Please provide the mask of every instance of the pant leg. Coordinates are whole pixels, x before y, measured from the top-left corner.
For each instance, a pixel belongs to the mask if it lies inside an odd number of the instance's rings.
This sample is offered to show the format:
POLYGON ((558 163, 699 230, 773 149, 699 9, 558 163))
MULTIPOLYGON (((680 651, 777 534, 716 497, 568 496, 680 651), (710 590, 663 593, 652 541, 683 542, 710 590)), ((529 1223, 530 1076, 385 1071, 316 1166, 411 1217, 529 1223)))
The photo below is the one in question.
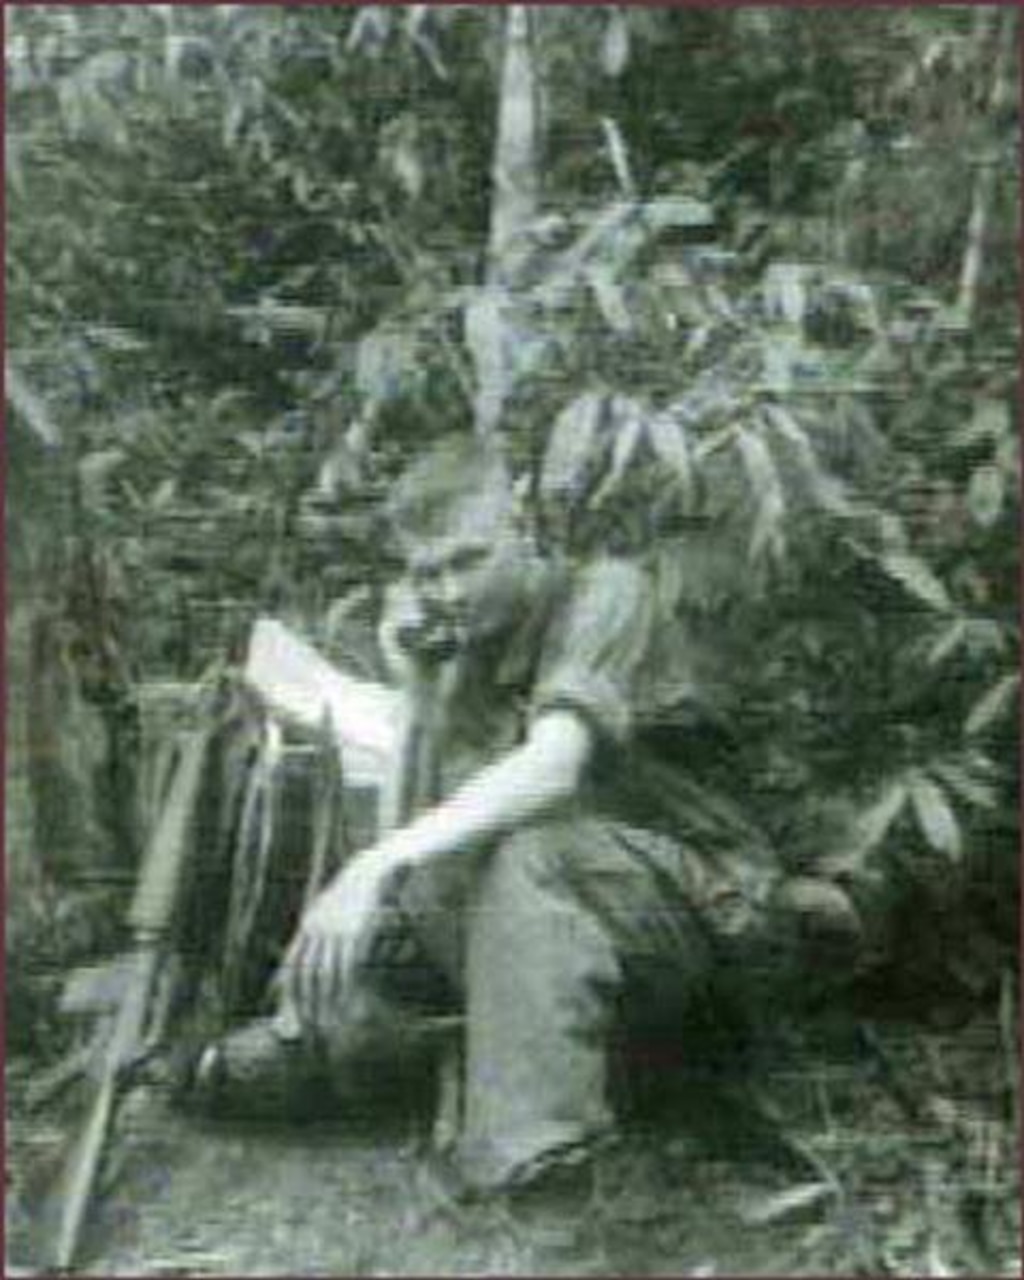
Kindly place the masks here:
POLYGON ((672 987, 681 997, 689 986, 706 981, 710 959, 706 937, 683 897, 677 875, 678 855, 672 844, 595 817, 575 813, 526 826, 501 842, 483 869, 467 910, 465 974, 467 1055, 463 1155, 467 1175, 481 1186, 501 1183, 547 1153, 590 1141, 614 1123, 609 1100, 609 1046, 619 1024, 622 1001, 672 987))
POLYGON ((397 904, 398 913, 381 931, 365 968, 356 975, 333 1023, 325 1029, 321 1040, 339 1092, 344 1093, 404 1058, 428 1072, 432 1051, 450 1035, 447 1019, 461 1011, 464 1001, 465 904, 479 865, 479 852, 445 858, 414 870, 406 880, 397 904))
MULTIPOLYGON (((612 1127, 608 1057, 627 1008, 632 1012, 643 1002, 682 1009, 689 995, 705 987, 712 969, 710 940, 693 909, 693 883, 676 843, 608 820, 575 812, 520 828, 481 858, 455 859, 424 868, 405 896, 404 908, 423 951, 422 962, 447 973, 454 999, 465 1011, 466 1074, 462 1153, 467 1175, 481 1186, 501 1184, 546 1153, 588 1142, 612 1127)), ((347 1097, 403 1060, 429 1071, 430 1033, 424 1041, 416 1001, 408 1002, 400 973, 380 985, 370 969, 352 991, 320 1045, 335 1093, 347 1097)))

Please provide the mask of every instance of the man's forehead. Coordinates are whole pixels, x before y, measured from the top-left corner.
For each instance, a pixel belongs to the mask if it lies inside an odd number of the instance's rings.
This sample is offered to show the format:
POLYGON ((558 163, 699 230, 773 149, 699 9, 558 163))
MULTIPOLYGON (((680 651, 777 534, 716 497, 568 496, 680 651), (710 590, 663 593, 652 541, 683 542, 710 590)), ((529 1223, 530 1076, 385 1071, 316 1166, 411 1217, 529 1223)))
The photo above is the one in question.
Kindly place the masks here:
POLYGON ((488 553, 494 546, 494 540, 481 532, 477 533, 467 530, 457 533, 428 535, 405 541, 401 551, 406 563, 413 566, 421 566, 446 564, 459 559, 468 553, 488 553))
POLYGON ((510 510, 507 503, 495 500, 487 495, 465 499, 436 514, 436 518, 415 531, 408 530, 401 536, 402 552, 407 560, 446 560, 457 556, 462 552, 492 549, 506 530, 510 510))
POLYGON ((492 537, 503 526, 512 506, 506 494, 486 492, 478 494, 469 494, 421 515, 407 528, 399 531, 410 541, 434 540, 439 539, 492 537))

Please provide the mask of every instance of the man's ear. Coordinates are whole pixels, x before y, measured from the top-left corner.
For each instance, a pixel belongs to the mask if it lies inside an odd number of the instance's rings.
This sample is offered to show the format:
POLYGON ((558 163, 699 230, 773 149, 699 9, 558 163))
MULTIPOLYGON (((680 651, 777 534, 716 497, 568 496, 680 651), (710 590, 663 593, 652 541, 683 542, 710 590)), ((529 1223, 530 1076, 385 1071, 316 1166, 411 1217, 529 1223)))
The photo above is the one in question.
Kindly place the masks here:
POLYGON ((529 507, 529 477, 523 476, 515 484, 512 491, 512 498, 508 515, 508 527, 513 538, 532 547, 535 541, 534 534, 534 520, 529 507))

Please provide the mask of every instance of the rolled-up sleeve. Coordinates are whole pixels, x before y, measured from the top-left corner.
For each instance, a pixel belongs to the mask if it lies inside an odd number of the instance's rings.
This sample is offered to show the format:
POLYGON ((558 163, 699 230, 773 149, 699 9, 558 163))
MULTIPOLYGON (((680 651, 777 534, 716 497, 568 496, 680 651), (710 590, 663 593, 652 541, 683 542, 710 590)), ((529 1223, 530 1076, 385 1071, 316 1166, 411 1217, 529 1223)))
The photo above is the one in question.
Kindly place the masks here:
POLYGON ((532 718, 557 708, 577 711, 603 742, 624 744, 633 729, 638 678, 649 652, 654 610, 653 590, 646 574, 636 565, 625 560, 605 559, 583 568, 556 615, 544 645, 531 708, 532 718))

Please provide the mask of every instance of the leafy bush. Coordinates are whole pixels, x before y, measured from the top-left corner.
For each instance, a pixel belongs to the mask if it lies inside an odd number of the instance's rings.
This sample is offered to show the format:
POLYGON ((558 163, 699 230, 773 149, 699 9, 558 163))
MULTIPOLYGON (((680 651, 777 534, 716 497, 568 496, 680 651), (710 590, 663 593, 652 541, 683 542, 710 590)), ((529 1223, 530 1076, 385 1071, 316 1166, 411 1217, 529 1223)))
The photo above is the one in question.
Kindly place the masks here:
POLYGON ((10 520, 22 579, 44 596, 65 576, 35 573, 37 542, 67 571, 76 545, 101 546, 133 588, 119 644, 136 677, 191 676, 243 638, 253 612, 268 608, 313 625, 330 603, 372 600, 389 568, 376 507, 395 473, 431 437, 470 426, 484 382, 540 538, 582 553, 597 544, 645 556, 656 573, 667 620, 706 627, 735 657, 752 780, 765 822, 798 863, 823 860, 862 880, 897 867, 909 886, 955 887, 978 871, 1014 882, 1017 510, 1015 183, 1017 123, 1009 90, 1016 15, 992 10, 538 10, 531 17, 545 151, 536 212, 505 260, 485 263, 502 15, 472 8, 129 7, 14 9, 8 46, 8 393, 15 406, 10 520), (18 494, 46 490, 42 519, 18 494))

